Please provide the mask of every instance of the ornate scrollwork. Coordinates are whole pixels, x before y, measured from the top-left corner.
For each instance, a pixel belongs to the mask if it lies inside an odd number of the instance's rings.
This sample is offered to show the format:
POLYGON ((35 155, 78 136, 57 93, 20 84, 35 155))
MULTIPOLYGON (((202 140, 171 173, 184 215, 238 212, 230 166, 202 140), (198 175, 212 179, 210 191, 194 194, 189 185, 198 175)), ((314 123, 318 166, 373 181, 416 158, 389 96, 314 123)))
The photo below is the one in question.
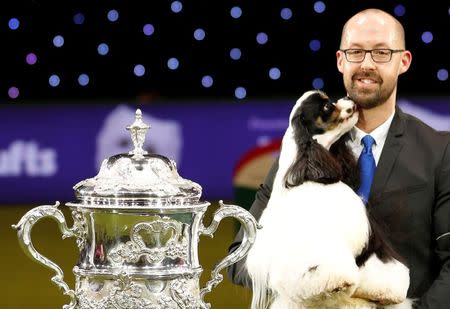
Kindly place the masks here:
POLYGON ((124 273, 122 273, 114 280, 112 284, 107 287, 108 291, 99 291, 99 295, 105 295, 101 297, 89 295, 88 291, 80 290, 77 294, 79 309, 177 309, 181 308, 186 309, 196 309, 200 308, 199 303, 198 296, 196 297, 189 291, 189 281, 193 276, 187 276, 184 278, 177 278, 171 282, 170 286, 160 293, 149 293, 145 289, 145 285, 141 282, 137 281, 133 281, 132 277, 124 273))
POLYGON ((108 259, 115 265, 121 265, 125 262, 131 262, 135 263, 143 256, 147 262, 154 264, 162 262, 167 257, 174 259, 177 258, 186 259, 189 245, 188 240, 188 232, 186 227, 182 233, 184 225, 167 217, 154 216, 158 219, 151 222, 144 222, 138 223, 131 228, 130 240, 125 243, 121 243, 115 247, 111 249, 108 255, 108 259), (155 241, 155 246, 151 248, 148 247, 141 234, 142 230, 155 241), (163 235, 167 235, 172 230, 172 234, 167 241, 162 241, 163 235))
POLYGON ((71 230, 73 234, 76 238, 77 245, 80 251, 85 247, 87 241, 88 235, 88 230, 86 218, 83 213, 83 212, 77 209, 76 209, 72 211, 72 215, 74 222, 73 226, 72 226, 71 230))
POLYGON ((188 283, 191 278, 180 278, 171 282, 170 291, 172 298, 178 304, 179 308, 190 309, 196 309, 201 308, 199 304, 200 299, 189 293, 188 283))

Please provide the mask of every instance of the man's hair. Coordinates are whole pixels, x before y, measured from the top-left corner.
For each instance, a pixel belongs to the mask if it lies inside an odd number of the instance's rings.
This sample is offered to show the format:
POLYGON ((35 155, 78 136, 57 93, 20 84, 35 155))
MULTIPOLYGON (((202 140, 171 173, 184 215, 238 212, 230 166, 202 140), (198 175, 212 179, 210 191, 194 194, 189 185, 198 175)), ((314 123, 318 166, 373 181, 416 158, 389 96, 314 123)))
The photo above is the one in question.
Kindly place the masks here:
POLYGON ((382 10, 374 8, 371 8, 360 11, 347 20, 343 27, 341 37, 340 46, 342 46, 342 39, 344 35, 347 30, 348 25, 351 20, 358 16, 369 14, 376 15, 384 15, 393 20, 395 25, 395 30, 398 34, 399 38, 399 40, 403 46, 399 46, 398 48, 405 48, 406 45, 405 40, 405 33, 404 28, 400 21, 390 14, 382 10))

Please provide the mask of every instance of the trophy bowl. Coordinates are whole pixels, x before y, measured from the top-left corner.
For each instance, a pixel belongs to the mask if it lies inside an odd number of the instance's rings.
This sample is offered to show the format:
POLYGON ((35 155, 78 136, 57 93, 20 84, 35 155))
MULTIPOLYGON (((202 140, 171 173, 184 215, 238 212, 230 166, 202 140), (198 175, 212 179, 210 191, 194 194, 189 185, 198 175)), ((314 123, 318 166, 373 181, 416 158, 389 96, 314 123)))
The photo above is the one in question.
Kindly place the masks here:
POLYGON ((53 270, 56 274, 50 279, 70 298, 70 302, 62 308, 99 309, 135 309, 210 308, 210 304, 204 302, 204 296, 223 280, 221 270, 245 257, 254 241, 258 224, 249 212, 238 206, 225 204, 221 201, 208 227, 204 226, 202 220, 210 203, 201 200, 202 187, 197 183, 183 178, 178 174, 175 162, 161 155, 147 153, 143 148, 146 133, 150 126, 142 122, 142 112, 137 109, 135 122, 128 127, 134 147, 129 153, 115 155, 104 160, 97 175, 77 183, 74 187, 76 201, 64 204, 70 209, 74 226, 68 227, 62 211, 58 209, 60 203, 39 206, 28 211, 13 228, 17 230, 19 242, 25 253, 39 263, 53 270), (75 277, 75 288, 71 289, 65 282, 63 272, 59 266, 35 250, 31 240, 31 229, 41 218, 51 218, 57 221, 63 238, 75 237, 79 252, 78 262, 73 269, 75 277), (239 248, 221 260, 212 270, 211 278, 201 289, 199 279, 203 269, 198 260, 198 244, 200 235, 213 236, 221 220, 226 217, 233 217, 240 221, 245 234, 244 239, 239 248))

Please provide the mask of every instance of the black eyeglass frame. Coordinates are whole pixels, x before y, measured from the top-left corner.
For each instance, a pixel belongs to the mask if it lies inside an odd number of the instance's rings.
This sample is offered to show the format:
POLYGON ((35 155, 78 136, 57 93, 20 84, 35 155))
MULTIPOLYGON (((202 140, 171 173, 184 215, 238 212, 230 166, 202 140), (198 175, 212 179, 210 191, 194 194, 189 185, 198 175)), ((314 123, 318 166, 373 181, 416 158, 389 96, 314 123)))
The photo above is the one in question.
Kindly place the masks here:
POLYGON ((387 63, 391 61, 392 60, 392 56, 394 53, 407 51, 404 49, 391 49, 385 48, 373 49, 369 50, 365 49, 352 48, 350 49, 338 49, 342 52, 343 52, 347 61, 353 63, 362 63, 365 59, 367 53, 370 53, 372 60, 377 63, 387 63), (347 51, 363 51, 364 55, 360 61, 352 61, 348 59, 347 51), (373 54, 374 51, 389 51, 389 59, 385 61, 378 61, 374 59, 373 54))

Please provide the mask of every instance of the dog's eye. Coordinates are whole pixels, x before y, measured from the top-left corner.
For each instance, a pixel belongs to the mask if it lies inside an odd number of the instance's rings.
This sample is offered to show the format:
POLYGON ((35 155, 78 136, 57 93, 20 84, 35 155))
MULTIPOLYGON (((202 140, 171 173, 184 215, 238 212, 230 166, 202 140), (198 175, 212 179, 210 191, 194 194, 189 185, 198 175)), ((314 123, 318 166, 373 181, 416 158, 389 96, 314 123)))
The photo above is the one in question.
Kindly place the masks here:
POLYGON ((323 110, 326 112, 330 111, 332 108, 333 107, 331 103, 327 103, 323 106, 323 110))

